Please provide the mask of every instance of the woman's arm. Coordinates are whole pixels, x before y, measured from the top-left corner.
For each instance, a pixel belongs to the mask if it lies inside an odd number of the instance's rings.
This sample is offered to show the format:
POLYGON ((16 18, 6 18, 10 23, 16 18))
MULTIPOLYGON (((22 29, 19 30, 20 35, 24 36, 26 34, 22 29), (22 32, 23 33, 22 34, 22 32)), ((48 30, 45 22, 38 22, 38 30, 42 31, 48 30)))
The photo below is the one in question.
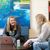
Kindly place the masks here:
POLYGON ((5 27, 3 34, 3 36, 8 36, 6 35, 7 31, 6 33, 6 29, 5 27))
POLYGON ((49 28, 47 23, 45 23, 42 27, 41 33, 38 38, 34 39, 31 39, 32 42, 35 42, 46 41, 47 37, 48 39, 49 33, 48 28, 49 28))
POLYGON ((45 23, 42 27, 41 33, 37 39, 37 41, 46 41, 47 37, 48 39, 49 33, 49 29, 48 31, 49 28, 47 23, 45 23))
POLYGON ((25 47, 29 45, 30 42, 34 42, 45 41, 49 35, 48 31, 49 33, 48 29, 47 24, 44 24, 42 28, 41 33, 39 37, 35 39, 30 39, 25 42, 23 46, 25 47))

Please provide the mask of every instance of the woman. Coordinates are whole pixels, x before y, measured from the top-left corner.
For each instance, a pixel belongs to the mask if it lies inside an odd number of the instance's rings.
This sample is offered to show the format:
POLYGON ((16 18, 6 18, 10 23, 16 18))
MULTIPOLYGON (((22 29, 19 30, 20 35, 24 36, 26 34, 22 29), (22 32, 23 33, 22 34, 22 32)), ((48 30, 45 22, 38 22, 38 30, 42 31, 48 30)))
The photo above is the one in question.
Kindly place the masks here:
POLYGON ((37 27, 37 31, 39 32, 37 32, 40 36, 42 25, 47 21, 46 18, 43 14, 37 14, 36 17, 37 27))
POLYGON ((16 40, 19 39, 20 39, 20 35, 21 31, 20 32, 20 27, 21 26, 17 25, 15 18, 12 16, 10 16, 7 20, 7 24, 3 35, 6 36, 10 36, 12 39, 15 46, 16 46, 16 40))
POLYGON ((45 23, 42 27, 40 35, 39 34, 38 38, 32 39, 27 40, 24 44, 23 47, 27 48, 29 45, 29 44, 33 42, 33 50, 41 50, 41 48, 45 50, 48 50, 48 42, 47 41, 50 36, 49 37, 50 33, 50 19, 49 21, 45 23))

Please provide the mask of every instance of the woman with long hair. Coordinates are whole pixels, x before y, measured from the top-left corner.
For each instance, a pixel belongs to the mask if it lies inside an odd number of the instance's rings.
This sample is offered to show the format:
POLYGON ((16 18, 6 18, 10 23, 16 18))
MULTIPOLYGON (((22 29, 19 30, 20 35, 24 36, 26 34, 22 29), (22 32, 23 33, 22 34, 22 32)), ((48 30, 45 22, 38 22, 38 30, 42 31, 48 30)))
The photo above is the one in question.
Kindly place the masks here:
MULTIPOLYGON (((43 24, 40 34, 37 38, 33 39, 29 39, 25 42, 23 46, 24 48, 28 48, 33 41, 33 50, 42 50, 42 49, 46 50, 50 49, 48 47, 48 40, 50 37, 50 19, 49 21, 43 24)), ((39 17, 39 19, 40 19, 40 18, 39 17)))
POLYGON ((20 35, 21 31, 20 29, 21 29, 19 25, 17 25, 15 18, 16 17, 10 16, 7 20, 7 22, 5 30, 3 34, 5 36, 10 36, 12 39, 15 46, 16 46, 16 40, 19 39, 20 39, 20 35))

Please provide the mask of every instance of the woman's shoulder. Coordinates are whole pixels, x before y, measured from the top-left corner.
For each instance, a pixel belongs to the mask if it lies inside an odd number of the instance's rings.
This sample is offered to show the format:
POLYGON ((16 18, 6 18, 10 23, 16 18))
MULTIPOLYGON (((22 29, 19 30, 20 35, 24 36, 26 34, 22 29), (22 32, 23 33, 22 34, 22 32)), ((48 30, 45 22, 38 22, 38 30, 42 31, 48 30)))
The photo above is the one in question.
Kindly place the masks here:
POLYGON ((45 28, 50 26, 50 22, 47 22, 43 24, 43 28, 44 26, 45 28))

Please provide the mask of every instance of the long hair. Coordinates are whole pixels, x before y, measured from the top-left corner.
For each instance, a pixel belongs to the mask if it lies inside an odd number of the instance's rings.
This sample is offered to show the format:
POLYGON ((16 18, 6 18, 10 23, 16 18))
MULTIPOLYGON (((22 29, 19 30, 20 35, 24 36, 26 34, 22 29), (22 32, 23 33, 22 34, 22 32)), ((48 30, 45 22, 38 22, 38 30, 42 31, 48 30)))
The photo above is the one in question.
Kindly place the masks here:
MULTIPOLYGON (((7 27, 6 28, 8 33, 10 30, 10 18, 12 18, 16 19, 12 16, 10 16, 7 20, 7 27)), ((16 30, 16 23, 15 21, 14 29, 12 30, 16 30)))

